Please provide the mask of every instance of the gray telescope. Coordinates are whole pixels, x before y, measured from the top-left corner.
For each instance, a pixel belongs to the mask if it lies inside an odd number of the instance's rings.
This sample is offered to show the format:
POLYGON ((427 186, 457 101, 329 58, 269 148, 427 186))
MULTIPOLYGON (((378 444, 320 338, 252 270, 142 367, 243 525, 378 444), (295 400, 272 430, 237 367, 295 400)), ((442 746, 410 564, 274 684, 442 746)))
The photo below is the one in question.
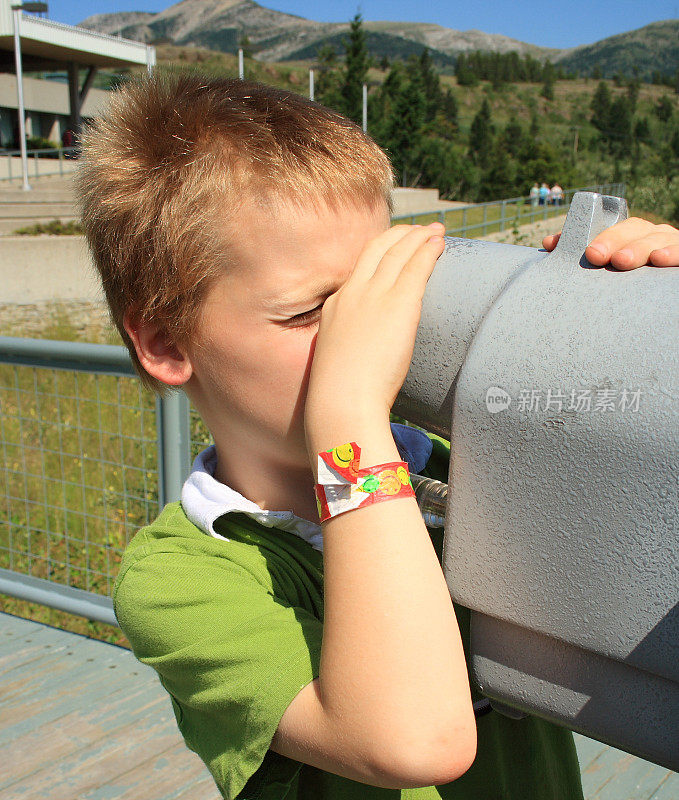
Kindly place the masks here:
POLYGON ((393 411, 452 441, 442 567, 453 599, 471 610, 471 654, 474 680, 497 709, 512 714, 531 713, 677 771, 679 765, 679 269, 642 267, 630 273, 592 266, 583 256, 587 245, 601 231, 628 215, 624 199, 583 192, 575 195, 558 246, 552 253, 530 248, 450 238, 428 285, 411 367, 393 411))

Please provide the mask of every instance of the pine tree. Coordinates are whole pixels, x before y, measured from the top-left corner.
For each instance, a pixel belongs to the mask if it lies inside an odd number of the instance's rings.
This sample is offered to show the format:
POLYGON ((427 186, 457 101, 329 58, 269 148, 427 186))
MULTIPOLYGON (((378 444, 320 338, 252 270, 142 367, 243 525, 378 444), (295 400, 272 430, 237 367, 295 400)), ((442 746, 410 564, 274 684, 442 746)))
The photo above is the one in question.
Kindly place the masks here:
POLYGON ((412 72, 409 80, 401 79, 399 92, 395 97, 388 133, 388 146, 396 172, 403 174, 403 185, 410 185, 416 176, 416 171, 420 141, 426 117, 426 99, 419 73, 412 72))
POLYGON ((457 80, 459 86, 473 86, 478 84, 479 80, 477 75, 471 65, 471 60, 462 53, 458 55, 456 60, 455 73, 457 80))
POLYGON ((485 166, 489 158, 493 145, 494 131, 494 127, 491 121, 491 113, 489 104, 487 98, 484 98, 482 105, 472 121, 469 137, 469 149, 476 162, 482 166, 485 166))
POLYGON ((604 81, 600 81, 594 94, 591 104, 591 109, 593 113, 591 120, 592 124, 601 131, 609 129, 611 106, 611 94, 607 85, 604 81))
POLYGON ((425 48, 418 58, 415 66, 419 70, 421 82, 424 92, 426 103, 426 119, 430 121, 434 118, 441 104, 442 97, 442 93, 439 76, 434 67, 428 48, 425 48))
POLYGON ((426 99, 419 80, 411 80, 407 85, 395 109, 395 113, 400 120, 402 160, 407 173, 411 175, 410 180, 412 184, 416 177, 416 170, 420 141, 426 116, 426 99))
POLYGON ((524 143, 524 131, 520 123, 513 116, 502 131, 502 145, 507 152, 513 157, 517 157, 524 143))
POLYGON ((325 43, 317 52, 316 59, 317 64, 316 68, 317 74, 315 81, 315 99, 324 105, 337 110, 341 110, 343 102, 341 91, 341 83, 342 79, 334 46, 325 43))
POLYGON ((349 37, 345 41, 345 47, 346 51, 344 77, 341 92, 343 100, 343 110, 346 116, 360 124, 362 117, 362 87, 367 80, 368 66, 369 62, 365 31, 363 30, 361 13, 357 13, 351 21, 349 37))
POLYGON ((529 129, 529 138, 531 142, 535 142, 538 138, 540 131, 539 119, 536 113, 534 111, 531 116, 531 121, 529 129))
POLYGON ((617 157, 627 157, 631 155, 632 149, 632 115, 629 98, 624 95, 620 95, 611 103, 609 118, 609 129, 603 133, 608 134, 609 142, 609 150, 617 157))
POLYGON ((648 120, 646 117, 640 117, 637 121, 634 128, 634 137, 636 141, 648 143, 650 138, 650 128, 648 120))
POLYGON ((663 95, 658 102, 654 110, 658 119, 663 122, 667 122, 671 119, 673 112, 673 108, 671 100, 667 95, 663 95))
POLYGON ((441 99, 441 111, 446 121, 452 125, 456 130, 458 126, 458 104, 455 96, 450 88, 447 88, 441 99))
POLYGON ((632 112, 633 114, 636 109, 640 87, 640 81, 638 77, 634 77, 628 81, 627 88, 627 95, 629 99, 632 112))
POLYGON ((670 148, 675 157, 679 160, 679 127, 674 132, 671 140, 670 141, 670 148))
POLYGON ((543 71, 543 87, 541 93, 542 96, 549 101, 554 100, 554 68, 551 62, 546 62, 543 71))

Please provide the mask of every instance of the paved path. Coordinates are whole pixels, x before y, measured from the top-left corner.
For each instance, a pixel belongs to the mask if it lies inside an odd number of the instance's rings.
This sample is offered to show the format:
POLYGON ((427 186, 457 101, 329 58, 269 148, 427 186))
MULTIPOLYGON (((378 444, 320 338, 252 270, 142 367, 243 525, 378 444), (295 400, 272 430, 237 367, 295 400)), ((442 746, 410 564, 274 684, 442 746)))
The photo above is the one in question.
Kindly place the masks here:
MULTIPOLYGON (((0 614, 0 764, 0 796, 5 800, 197 800, 218 800, 220 794, 202 761, 185 746, 177 728, 168 695, 163 690, 153 669, 137 661, 129 650, 7 614, 0 614)), ((576 734, 586 800, 677 800, 679 796, 679 774, 576 734)))

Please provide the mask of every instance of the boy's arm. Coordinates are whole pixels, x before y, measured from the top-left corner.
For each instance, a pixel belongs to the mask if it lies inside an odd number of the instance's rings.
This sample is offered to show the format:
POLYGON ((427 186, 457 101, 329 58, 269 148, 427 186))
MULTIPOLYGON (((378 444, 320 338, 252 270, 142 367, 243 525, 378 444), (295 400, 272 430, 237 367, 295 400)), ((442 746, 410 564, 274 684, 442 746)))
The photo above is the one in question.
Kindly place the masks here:
MULTIPOLYGON (((445 784, 467 771, 476 754, 476 730, 464 654, 451 598, 437 557, 414 498, 403 498, 347 512, 324 522, 325 613, 319 678, 299 693, 284 714, 271 747, 277 752, 347 777, 388 788, 445 784)), ((368 244, 348 282, 325 302, 311 371, 305 418, 309 451, 314 471, 318 452, 353 440, 360 444, 362 468, 400 459, 389 427, 389 412, 409 366, 426 283, 443 248, 442 227, 395 226, 368 244)))

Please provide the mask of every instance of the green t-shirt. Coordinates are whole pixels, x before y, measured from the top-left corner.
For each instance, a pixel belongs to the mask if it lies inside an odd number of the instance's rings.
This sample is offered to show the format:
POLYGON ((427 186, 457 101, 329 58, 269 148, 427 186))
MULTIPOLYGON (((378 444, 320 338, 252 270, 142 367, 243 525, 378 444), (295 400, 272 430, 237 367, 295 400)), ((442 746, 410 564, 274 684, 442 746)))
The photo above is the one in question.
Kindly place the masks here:
MULTIPOLYGON (((301 689, 319 675, 323 612, 323 555, 295 533, 265 527, 243 514, 226 514, 215 523, 215 531, 230 541, 209 536, 188 520, 180 503, 171 503, 150 526, 140 529, 126 548, 113 592, 115 614, 138 659, 156 670, 171 699, 177 723, 188 747, 204 760, 224 798, 244 800, 514 800, 582 800, 579 767, 571 732, 532 717, 514 721, 494 711, 478 719, 478 751, 474 764, 459 780, 437 787, 396 790, 373 787, 291 760, 268 749, 283 712, 301 689)), ((426 473, 437 477, 447 466, 447 447, 437 439, 426 473)), ((469 639, 469 611, 455 606, 466 651, 469 639)), ((443 530, 432 531, 432 542, 441 560, 443 530)))

